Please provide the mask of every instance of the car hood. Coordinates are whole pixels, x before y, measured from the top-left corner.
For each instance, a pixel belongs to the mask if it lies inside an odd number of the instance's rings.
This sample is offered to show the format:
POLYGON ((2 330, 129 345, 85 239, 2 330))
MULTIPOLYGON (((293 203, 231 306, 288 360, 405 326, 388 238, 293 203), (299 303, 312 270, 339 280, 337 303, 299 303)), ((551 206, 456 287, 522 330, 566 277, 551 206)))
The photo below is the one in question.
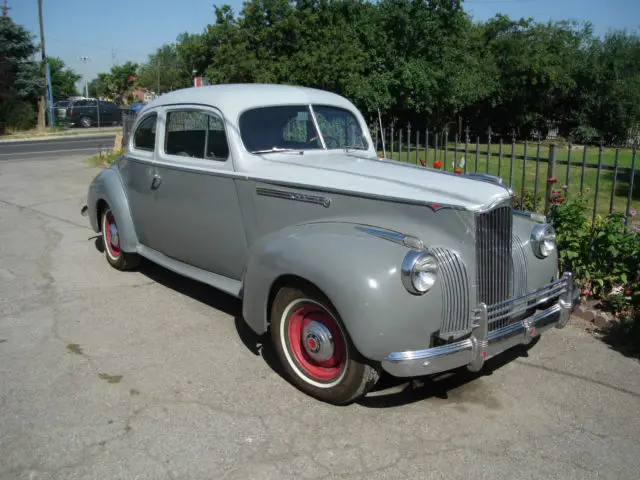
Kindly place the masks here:
POLYGON ((314 188, 336 190, 400 199, 415 202, 457 206, 470 210, 478 210, 510 197, 510 193, 507 186, 392 160, 381 160, 363 153, 343 154, 325 154, 314 155, 271 154, 262 156, 252 169, 254 173, 268 181, 308 185, 314 188))

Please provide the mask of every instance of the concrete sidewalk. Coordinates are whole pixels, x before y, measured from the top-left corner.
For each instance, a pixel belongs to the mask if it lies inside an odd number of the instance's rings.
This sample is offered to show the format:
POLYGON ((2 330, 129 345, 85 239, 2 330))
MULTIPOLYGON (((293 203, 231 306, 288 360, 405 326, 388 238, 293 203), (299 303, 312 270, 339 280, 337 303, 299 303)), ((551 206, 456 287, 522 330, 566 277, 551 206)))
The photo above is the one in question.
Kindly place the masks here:
POLYGON ((528 354, 512 355, 507 363, 491 362, 485 376, 458 375, 417 390, 367 398, 352 406, 340 408, 319 403, 297 391, 281 377, 271 350, 244 325, 238 300, 146 263, 139 272, 119 273, 107 265, 86 219, 80 215, 88 184, 99 169, 86 167, 78 157, 0 163, 0 479, 12 479, 262 479, 338 478, 343 479, 581 479, 637 480, 640 469, 640 365, 609 348, 584 330, 584 325, 574 320, 565 330, 551 330, 528 354))

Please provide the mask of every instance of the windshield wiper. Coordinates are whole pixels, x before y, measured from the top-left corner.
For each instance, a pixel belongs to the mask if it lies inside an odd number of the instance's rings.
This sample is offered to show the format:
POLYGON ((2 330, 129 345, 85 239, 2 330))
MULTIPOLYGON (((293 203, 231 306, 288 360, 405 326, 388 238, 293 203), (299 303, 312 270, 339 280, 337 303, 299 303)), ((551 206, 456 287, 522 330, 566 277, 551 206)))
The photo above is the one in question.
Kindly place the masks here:
POLYGON ((254 154, 275 153, 275 152, 282 153, 282 152, 287 153, 294 153, 302 155, 304 152, 303 150, 287 148, 275 147, 271 147, 273 148, 251 151, 250 153, 254 154))

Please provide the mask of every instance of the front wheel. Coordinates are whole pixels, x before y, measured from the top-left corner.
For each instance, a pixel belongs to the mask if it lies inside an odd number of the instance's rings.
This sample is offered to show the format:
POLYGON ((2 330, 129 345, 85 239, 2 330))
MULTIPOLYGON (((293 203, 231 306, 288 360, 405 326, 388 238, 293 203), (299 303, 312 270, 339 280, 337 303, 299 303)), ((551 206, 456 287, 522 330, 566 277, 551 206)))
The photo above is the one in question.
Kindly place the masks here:
POLYGON ((111 209, 107 206, 102 212, 101 223, 101 228, 102 238, 106 259, 110 265, 119 270, 130 270, 138 266, 140 259, 138 254, 123 252, 120 247, 120 237, 115 217, 111 209))
POLYGON ((271 310, 271 337, 278 357, 292 383, 302 391, 319 400, 338 405, 348 404, 367 393, 379 380, 379 370, 369 363, 358 353, 351 340, 337 313, 325 296, 311 287, 301 288, 284 287, 276 295, 271 310))

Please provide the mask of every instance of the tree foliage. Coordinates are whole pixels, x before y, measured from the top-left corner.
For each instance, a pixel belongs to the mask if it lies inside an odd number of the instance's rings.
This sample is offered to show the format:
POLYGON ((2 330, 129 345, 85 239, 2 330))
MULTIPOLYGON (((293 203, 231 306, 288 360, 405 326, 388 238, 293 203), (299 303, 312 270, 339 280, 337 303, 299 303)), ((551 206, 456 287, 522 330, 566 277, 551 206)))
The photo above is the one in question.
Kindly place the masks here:
POLYGON ((129 100, 128 96, 136 83, 138 64, 130 61, 122 65, 113 65, 109 73, 99 73, 96 79, 92 80, 87 87, 89 96, 96 97, 108 97, 113 99, 117 103, 122 105, 125 101, 129 100))
POLYGON ((229 5, 214 6, 215 20, 200 34, 183 34, 176 43, 160 48, 140 70, 141 85, 149 88, 158 83, 158 70, 153 68, 158 58, 167 57, 170 67, 160 69, 161 90, 190 86, 191 73, 204 74, 211 83, 250 82, 286 83, 322 88, 347 96, 372 120, 380 109, 386 122, 394 120, 439 129, 461 117, 473 129, 483 133, 490 125, 494 132, 521 137, 545 131, 550 121, 558 125, 561 135, 590 140, 623 141, 640 120, 639 36, 624 32, 614 32, 601 39, 594 36, 590 25, 564 21, 544 23, 498 15, 485 22, 475 22, 464 12, 462 0, 381 0, 375 3, 363 0, 248 0, 237 15, 229 5))

